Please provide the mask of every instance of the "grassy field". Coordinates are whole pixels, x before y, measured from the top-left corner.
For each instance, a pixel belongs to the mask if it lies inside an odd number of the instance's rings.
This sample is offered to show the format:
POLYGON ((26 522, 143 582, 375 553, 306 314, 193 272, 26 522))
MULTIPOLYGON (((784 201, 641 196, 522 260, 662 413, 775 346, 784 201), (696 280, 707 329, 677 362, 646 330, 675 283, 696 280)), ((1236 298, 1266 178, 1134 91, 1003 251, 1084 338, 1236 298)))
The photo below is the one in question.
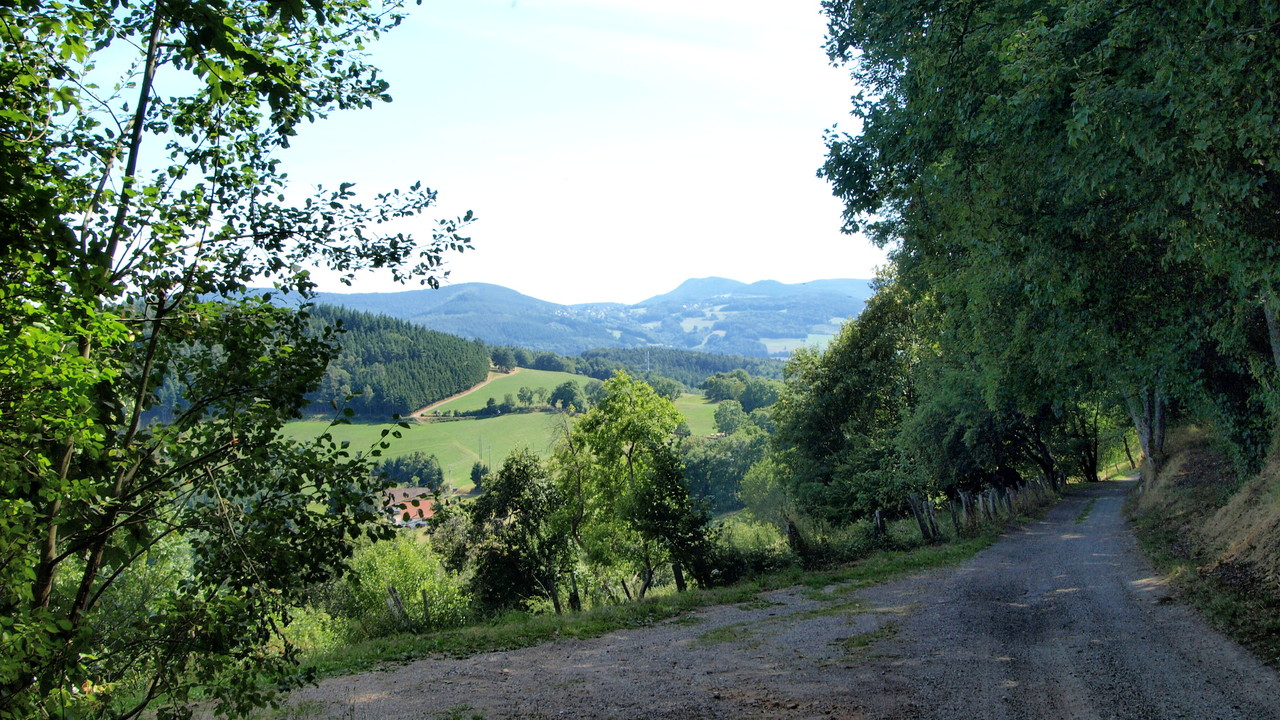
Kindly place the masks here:
POLYGON ((542 387, 550 391, 567 381, 577 382, 582 387, 591 379, 581 375, 520 368, 516 373, 491 375, 492 381, 469 394, 454 398, 443 403, 438 409, 442 411, 451 410, 462 412, 484 408, 489 398, 493 398, 497 403, 502 403, 507 393, 515 398, 521 387, 537 388, 542 387))
MULTIPOLYGON (((442 467, 447 484, 464 491, 471 490, 470 471, 477 459, 494 468, 498 467, 512 450, 523 446, 544 457, 548 456, 555 440, 563 431, 564 415, 536 411, 483 419, 471 418, 425 422, 400 431, 402 437, 390 439, 391 448, 383 452, 388 458, 419 451, 436 456, 442 467)), ((510 375, 500 375, 490 383, 469 394, 445 402, 437 409, 464 411, 483 408, 491 396, 501 403, 505 394, 514 394, 522 387, 551 389, 569 379, 584 385, 588 378, 565 373, 523 369, 510 375)), ((700 394, 686 393, 676 404, 694 434, 707 435, 715 432, 714 415, 716 404, 707 402, 700 394)), ((387 424, 355 423, 332 428, 335 440, 349 442, 353 451, 368 451, 378 446, 382 430, 395 425, 387 424)), ((299 421, 287 424, 283 431, 286 436, 303 441, 313 439, 329 427, 327 421, 299 421)))
POLYGON ((716 432, 714 416, 718 403, 709 402, 700 394, 686 393, 674 403, 677 409, 685 418, 693 435, 709 435, 716 432))
MULTIPOLYGON (((401 431, 402 437, 390 440, 391 448, 384 452, 384 457, 393 457, 417 451, 435 455, 441 464, 447 484, 468 491, 472 486, 469 475, 473 464, 478 459, 495 468, 516 447, 525 447, 546 457, 564 416, 547 413, 526 413, 483 419, 464 419, 423 423, 401 431)), ((385 424, 352 424, 333 428, 333 435, 336 440, 349 442, 353 451, 369 450, 376 447, 385 424)), ((315 437, 326 429, 327 423, 319 421, 301 421, 287 424, 283 434, 304 441, 315 437)))

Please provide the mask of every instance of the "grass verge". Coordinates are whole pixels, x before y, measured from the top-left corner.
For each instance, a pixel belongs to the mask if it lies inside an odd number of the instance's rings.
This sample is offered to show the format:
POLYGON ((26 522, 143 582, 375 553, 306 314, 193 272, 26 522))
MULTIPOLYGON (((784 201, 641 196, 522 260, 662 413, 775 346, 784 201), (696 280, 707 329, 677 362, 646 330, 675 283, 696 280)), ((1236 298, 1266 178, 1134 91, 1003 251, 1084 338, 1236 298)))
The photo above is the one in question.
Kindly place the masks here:
POLYGON ((336 649, 309 654, 303 661, 315 667, 321 677, 366 671, 386 662, 406 662, 433 655, 463 657, 483 652, 517 649, 564 638, 594 638, 616 630, 647 626, 685 614, 699 607, 740 603, 758 603, 760 592, 796 586, 815 588, 834 586, 840 594, 915 572, 961 562, 992 544, 999 535, 995 529, 975 537, 944 544, 897 551, 879 551, 857 562, 819 570, 787 569, 731 586, 660 595, 636 602, 565 615, 537 615, 526 613, 508 613, 485 624, 428 634, 399 634, 348 645, 336 649))
POLYGON ((1248 648, 1269 665, 1280 668, 1280 600, 1270 593, 1258 591, 1258 579, 1251 577, 1238 566, 1218 563, 1204 556, 1201 550, 1188 542, 1180 520, 1159 511, 1149 511, 1132 517, 1135 533, 1144 552, 1158 571, 1168 577, 1181 599, 1192 605, 1217 629, 1248 648))

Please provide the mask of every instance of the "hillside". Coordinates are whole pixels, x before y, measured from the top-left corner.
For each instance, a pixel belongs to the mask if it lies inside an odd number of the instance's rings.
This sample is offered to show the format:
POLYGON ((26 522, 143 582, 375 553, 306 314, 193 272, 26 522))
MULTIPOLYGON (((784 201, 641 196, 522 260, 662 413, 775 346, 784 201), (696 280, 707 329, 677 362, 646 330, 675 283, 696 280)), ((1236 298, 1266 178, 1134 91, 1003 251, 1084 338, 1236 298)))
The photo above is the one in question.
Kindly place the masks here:
POLYGON ((329 365, 319 390, 313 393, 313 412, 330 412, 332 407, 350 407, 358 416, 371 419, 388 419, 394 414, 406 414, 429 403, 454 395, 484 380, 489 370, 489 352, 483 345, 386 316, 323 305, 318 305, 310 311, 316 322, 330 325, 341 323, 343 331, 339 337, 342 352, 329 365))
POLYGON ((573 355, 594 348, 636 348, 653 346, 762 357, 782 357, 800 345, 824 344, 845 320, 858 315, 871 293, 869 280, 823 280, 798 284, 763 281, 751 284, 720 278, 688 280, 672 291, 632 305, 605 303, 562 305, 539 300, 504 287, 482 283, 466 283, 433 290, 417 290, 393 293, 321 293, 319 302, 403 319, 432 329, 497 345, 507 345, 573 355))

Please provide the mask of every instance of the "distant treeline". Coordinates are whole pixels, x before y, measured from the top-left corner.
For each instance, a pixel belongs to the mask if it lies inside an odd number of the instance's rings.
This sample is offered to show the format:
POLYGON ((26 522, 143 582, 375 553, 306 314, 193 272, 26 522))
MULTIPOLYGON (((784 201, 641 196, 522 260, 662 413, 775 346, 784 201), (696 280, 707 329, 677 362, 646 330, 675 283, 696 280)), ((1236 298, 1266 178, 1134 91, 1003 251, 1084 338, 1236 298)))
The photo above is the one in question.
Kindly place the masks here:
POLYGON ((776 359, 707 353, 665 348, 609 348, 584 351, 581 356, 589 361, 595 359, 606 360, 618 363, 634 375, 643 375, 650 372, 677 380, 691 387, 698 387, 709 377, 721 373, 728 373, 741 368, 754 377, 781 379, 784 362, 776 359))
POLYGON ((708 377, 741 369, 756 377, 781 379, 784 364, 781 360, 734 355, 725 355, 667 348, 605 348, 585 351, 578 356, 564 356, 549 352, 539 352, 504 346, 494 346, 491 351, 494 364, 500 367, 521 367, 578 374, 601 380, 607 380, 620 370, 639 377, 661 376, 675 380, 690 388, 698 388, 708 377))
POLYGON ((323 411, 334 403, 340 407, 349 406, 362 418, 384 418, 396 414, 404 414, 472 387, 486 378, 490 365, 490 351, 485 345, 388 317, 320 305, 311 310, 312 319, 319 324, 333 325, 340 322, 344 332, 340 335, 341 353, 329 366, 321 386, 313 395, 312 411, 323 411))

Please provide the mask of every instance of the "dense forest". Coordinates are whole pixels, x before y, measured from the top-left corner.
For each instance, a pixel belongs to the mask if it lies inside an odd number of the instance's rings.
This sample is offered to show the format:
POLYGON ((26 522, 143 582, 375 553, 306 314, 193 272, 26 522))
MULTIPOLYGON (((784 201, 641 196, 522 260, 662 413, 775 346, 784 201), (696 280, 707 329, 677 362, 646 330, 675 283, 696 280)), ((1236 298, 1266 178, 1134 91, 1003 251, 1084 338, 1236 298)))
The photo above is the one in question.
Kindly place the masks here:
POLYGON ((317 325, 340 325, 341 352, 328 366, 319 388, 313 395, 312 411, 323 412, 332 407, 350 407, 362 418, 387 419, 396 414, 406 415, 414 410, 472 387, 486 378, 490 367, 490 352, 484 345, 384 316, 355 312, 319 304, 309 311, 317 325))
POLYGON ((567 356, 545 351, 534 351, 524 348, 504 346, 494 346, 491 351, 493 364, 500 368, 522 367, 579 374, 604 381, 620 370, 636 376, 662 376, 679 382, 688 387, 698 387, 708 378, 718 373, 725 373, 741 369, 757 377, 781 379, 784 364, 781 360, 655 347, 626 349, 604 348, 585 351, 577 356, 567 356))

